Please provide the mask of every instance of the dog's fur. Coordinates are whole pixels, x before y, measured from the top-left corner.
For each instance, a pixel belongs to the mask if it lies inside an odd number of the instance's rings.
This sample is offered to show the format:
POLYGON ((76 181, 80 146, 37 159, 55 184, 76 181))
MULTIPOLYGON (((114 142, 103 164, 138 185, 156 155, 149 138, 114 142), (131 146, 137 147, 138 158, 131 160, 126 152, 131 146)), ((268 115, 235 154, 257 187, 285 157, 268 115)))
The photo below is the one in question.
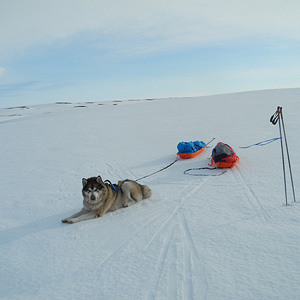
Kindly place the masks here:
POLYGON ((117 185, 113 185, 118 188, 118 192, 116 192, 111 184, 102 181, 101 175, 97 177, 92 177, 87 179, 83 178, 82 181, 83 186, 82 190, 83 200, 83 206, 82 210, 67 218, 60 220, 64 223, 74 223, 99 217, 101 217, 107 212, 111 212, 123 207, 127 207, 134 203, 135 203, 152 196, 152 191, 148 186, 139 184, 135 181, 129 180, 119 181, 117 185))

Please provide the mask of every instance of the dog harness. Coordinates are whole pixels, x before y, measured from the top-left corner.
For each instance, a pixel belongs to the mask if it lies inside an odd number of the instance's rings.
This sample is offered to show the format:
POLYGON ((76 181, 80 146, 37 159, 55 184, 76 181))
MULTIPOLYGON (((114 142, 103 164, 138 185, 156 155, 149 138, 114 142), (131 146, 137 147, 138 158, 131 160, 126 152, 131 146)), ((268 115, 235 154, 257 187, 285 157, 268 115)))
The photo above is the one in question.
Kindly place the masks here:
POLYGON ((115 192, 118 193, 118 185, 115 186, 115 185, 110 182, 112 181, 106 180, 103 182, 106 183, 106 182, 110 185, 111 185, 115 192))

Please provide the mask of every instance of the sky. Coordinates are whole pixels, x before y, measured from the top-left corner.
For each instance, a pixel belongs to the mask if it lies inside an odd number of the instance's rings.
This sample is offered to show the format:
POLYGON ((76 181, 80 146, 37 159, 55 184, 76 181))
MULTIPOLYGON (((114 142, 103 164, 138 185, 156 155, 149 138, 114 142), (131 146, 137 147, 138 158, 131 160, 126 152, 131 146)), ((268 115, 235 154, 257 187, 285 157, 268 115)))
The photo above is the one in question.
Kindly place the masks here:
POLYGON ((187 0, 183 1, 173 0, 58 0, 0 0, 0 107, 7 107, 51 103, 61 101, 77 102, 151 98, 197 96, 255 90, 300 87, 300 0, 187 0))

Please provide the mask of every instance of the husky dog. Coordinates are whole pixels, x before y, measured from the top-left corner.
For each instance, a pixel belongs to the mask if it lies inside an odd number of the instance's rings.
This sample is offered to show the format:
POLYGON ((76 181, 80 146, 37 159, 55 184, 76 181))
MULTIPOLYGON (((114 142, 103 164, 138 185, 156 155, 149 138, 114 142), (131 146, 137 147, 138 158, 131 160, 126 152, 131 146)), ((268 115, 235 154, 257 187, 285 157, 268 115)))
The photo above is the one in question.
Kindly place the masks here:
POLYGON ((127 207, 132 204, 151 197, 152 195, 152 191, 148 186, 139 184, 135 181, 129 180, 119 181, 117 186, 110 183, 103 182, 101 176, 93 177, 87 179, 83 178, 82 181, 83 186, 82 190, 83 200, 83 206, 82 210, 67 218, 60 220, 64 223, 74 223, 99 217, 101 217, 107 212, 111 212, 123 207, 127 207))

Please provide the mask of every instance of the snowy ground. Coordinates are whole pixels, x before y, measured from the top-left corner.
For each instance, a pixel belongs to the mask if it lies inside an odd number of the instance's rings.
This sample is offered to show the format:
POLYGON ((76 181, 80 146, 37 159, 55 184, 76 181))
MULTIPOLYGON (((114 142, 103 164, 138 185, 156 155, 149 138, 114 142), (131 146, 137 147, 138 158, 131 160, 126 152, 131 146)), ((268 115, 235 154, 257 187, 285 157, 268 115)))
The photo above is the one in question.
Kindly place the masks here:
MULTIPOLYGON (((238 148, 279 136, 278 127, 271 124, 268 120, 280 104, 283 110, 293 170, 295 188, 299 198, 300 170, 298 159, 300 144, 299 134, 300 130, 300 89, 288 89, 240 93, 197 98, 151 99, 134 101, 69 104, 65 103, 6 109, 0 109, 1 160, 0 261, 0 299, 77 299, 129 300, 134 299, 213 299, 260 299, 300 299, 300 204, 295 202, 285 208, 280 146, 279 140, 263 147, 238 148), (60 220, 82 208, 81 178, 99 175, 114 182, 126 178, 135 179, 151 173, 171 163, 176 157, 177 143, 181 141, 201 140, 207 142, 216 137, 211 147, 220 141, 230 144, 241 158, 239 164, 221 176, 190 176, 182 174, 185 169, 207 166, 212 148, 206 150, 199 156, 191 160, 180 160, 167 170, 140 181, 153 189, 153 197, 133 206, 110 213, 100 218, 71 225, 61 224, 60 220)), ((289 192, 289 203, 293 195, 289 192)))

